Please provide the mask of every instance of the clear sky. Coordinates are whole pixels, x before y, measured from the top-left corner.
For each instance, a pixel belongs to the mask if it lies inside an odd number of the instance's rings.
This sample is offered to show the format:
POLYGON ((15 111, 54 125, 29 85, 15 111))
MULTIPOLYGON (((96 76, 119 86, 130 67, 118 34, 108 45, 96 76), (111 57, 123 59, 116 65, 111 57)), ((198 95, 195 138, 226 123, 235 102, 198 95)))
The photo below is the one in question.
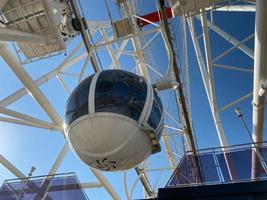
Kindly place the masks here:
MULTIPOLYGON (((32 165, 37 168, 35 175, 42 175, 47 174, 58 154, 65 142, 62 134, 58 132, 16 125, 0 122, 0 153, 27 175, 32 165)), ((190 84, 193 125, 199 148, 216 147, 219 143, 207 99, 189 32, 188 33, 189 64, 190 78, 190 84)), ((214 68, 216 94, 219 107, 220 107, 252 91, 253 76, 252 73, 237 72, 223 69, 214 68)), ((251 116, 252 112, 251 97, 245 101, 223 112, 221 116, 226 136, 228 140, 229 144, 239 144, 251 142, 250 141, 244 128, 234 112, 235 107, 240 107, 244 114, 245 119, 250 129, 252 124, 251 116)), ((241 40, 248 36, 254 32, 254 13, 237 13, 214 12, 214 23, 238 39, 241 40)), ((94 182, 96 179, 85 164, 77 158, 78 157, 70 150, 57 172, 75 172, 81 182, 94 182)), ((63 117, 65 105, 68 95, 62 88, 55 77, 40 87, 46 95, 59 114, 63 117)), ((0 99, 4 98, 8 95, 23 87, 15 76, 1 58, 0 61, 0 99)), ((35 79, 58 66, 66 56, 62 55, 28 64, 24 66, 28 73, 35 79)), ((31 96, 27 95, 8 107, 8 108, 49 121, 49 119, 31 96)), ((108 20, 108 13, 105 6, 104 0, 96 1, 81 0, 87 20, 108 20)), ((248 69, 253 69, 253 61, 238 50, 236 50, 216 63, 237 66, 248 69)), ((166 65, 166 54, 162 45, 161 38, 155 44, 151 46, 153 58, 158 70, 164 72, 166 65)), ((213 58, 232 46, 212 31, 211 31, 210 36, 213 58)), ((105 173, 108 179, 113 185, 118 193, 125 199, 123 185, 123 173, 105 173)), ((111 197, 102 189, 86 190, 90 199, 108 199, 111 197)), ((162 167, 166 160, 162 153, 151 157, 149 164, 152 168, 162 167)), ((161 95, 165 106, 176 116, 176 111, 168 94, 163 92, 161 95)), ((144 1, 139 1, 140 14, 145 14, 155 9, 155 6, 149 5, 144 1)), ((6 179, 15 177, 0 164, 0 183, 6 179)), ((77 85, 77 79, 66 75, 62 75, 71 90, 77 85)), ((134 59, 123 56, 119 61, 124 65, 126 69, 131 69, 134 59)), ((66 71, 75 73, 80 70, 84 60, 81 60, 66 71)), ((112 12, 113 21, 118 18, 118 11, 113 2, 109 1, 109 5, 112 12)), ((103 66, 108 65, 110 59, 106 59, 107 53, 100 51, 99 55, 103 66)), ((170 172, 163 172, 159 186, 163 187, 170 176, 170 172)), ((128 178, 132 185, 136 178, 133 170, 128 171, 128 178)), ((67 54, 81 39, 77 38, 72 41, 67 50, 67 54)), ((141 198, 142 190, 139 184, 134 195, 135 198, 141 198)), ((151 173, 150 177, 155 182, 159 174, 151 173)), ((253 39, 246 43, 251 48, 253 48, 254 43, 253 39)), ((196 28, 198 33, 200 33, 200 23, 196 21, 196 28)), ((176 126, 176 124, 167 117, 166 118, 169 124, 176 126)), ((178 35, 180 34, 179 27, 173 32, 178 35)), ((92 71, 89 66, 86 74, 89 75, 92 71)), ((154 73, 152 80, 159 78, 154 73)), ((76 55, 84 51, 83 47, 76 55)))

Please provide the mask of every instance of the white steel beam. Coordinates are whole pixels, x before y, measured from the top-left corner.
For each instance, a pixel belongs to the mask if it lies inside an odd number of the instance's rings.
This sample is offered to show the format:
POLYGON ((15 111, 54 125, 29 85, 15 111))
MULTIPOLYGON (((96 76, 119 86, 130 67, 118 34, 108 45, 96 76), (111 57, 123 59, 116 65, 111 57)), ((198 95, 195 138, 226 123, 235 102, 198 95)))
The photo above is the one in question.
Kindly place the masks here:
MULTIPOLYGON (((203 32, 204 42, 206 57, 206 61, 208 66, 208 70, 206 70, 206 68, 202 54, 200 48, 194 26, 194 20, 191 16, 189 19, 189 23, 190 31, 193 43, 197 57, 198 63, 201 73, 207 95, 213 118, 216 129, 218 135, 219 141, 222 147, 223 151, 227 150, 223 147, 228 146, 228 143, 225 136, 224 131, 218 110, 217 105, 216 98, 214 90, 213 74, 212 69, 212 60, 210 52, 208 30, 206 22, 206 18, 202 12, 201 17, 201 21, 203 32)), ((234 180, 235 175, 233 167, 231 166, 230 161, 226 154, 224 154, 224 156, 229 174, 231 180, 234 180)))
MULTIPOLYGON (((188 113, 191 120, 192 118, 191 106, 191 102, 190 85, 190 78, 189 69, 188 52, 188 48, 187 33, 186 22, 186 18, 184 15, 181 20, 182 26, 182 31, 183 43, 184 59, 185 77, 185 88, 187 100, 188 109, 188 113)), ((192 120, 191 121, 191 126, 192 124, 192 120)))
POLYGON ((1 43, 0 46, 0 55, 5 61, 16 75, 23 84, 28 91, 46 112, 47 114, 52 120, 56 125, 62 125, 62 119, 54 109, 40 89, 27 72, 23 68, 18 60, 9 49, 6 43, 1 43))
MULTIPOLYGON (((267 16, 267 0, 256 0, 256 20, 255 25, 256 23, 255 30, 255 51, 254 70, 253 93, 253 114, 252 118, 253 128, 253 140, 255 143, 262 142, 264 137, 263 133, 264 127, 264 117, 265 99, 265 95, 259 97, 258 93, 260 89, 262 84, 266 81, 267 77, 267 67, 266 69, 267 61, 267 26, 266 22, 267 16)), ((252 155, 252 178, 257 178, 259 172, 258 169, 256 154, 254 152, 252 155)))
MULTIPOLYGON (((116 69, 120 69, 120 67, 121 69, 120 64, 112 47, 112 45, 108 44, 110 45, 106 45, 106 48, 109 53, 109 54, 114 65, 115 70, 116 69)), ((108 42, 108 37, 105 31, 106 30, 100 27, 99 29, 100 33, 102 36, 105 42, 108 42)))
POLYGON ((238 71, 242 72, 253 73, 253 69, 248 69, 244 67, 228 66, 230 65, 216 64, 214 62, 213 66, 216 67, 228 70, 238 71))
POLYGON ((64 80, 59 73, 57 76, 56 74, 56 77, 64 89, 69 96, 71 92, 70 91, 67 85, 64 80))
POLYGON ((80 73, 78 81, 80 83, 83 79, 84 75, 89 63, 90 59, 88 56, 87 57, 84 63, 80 72, 80 73))
MULTIPOLYGON (((176 160, 174 158, 172 153, 171 153, 172 151, 171 146, 169 140, 169 138, 167 137, 162 137, 162 140, 164 144, 168 160, 169 160, 170 166, 173 170, 177 165, 176 160)), ((163 134, 167 135, 165 129, 163 129, 163 134)))
POLYGON ((254 37, 254 33, 250 35, 241 41, 240 41, 235 45, 226 50, 219 55, 213 59, 213 62, 215 62, 224 57, 233 51, 241 45, 248 41, 254 37))
MULTIPOLYGON (((119 38, 120 40, 124 40, 131 39, 135 37, 139 37, 147 35, 151 33, 157 32, 161 30, 161 27, 155 27, 157 28, 148 29, 150 30, 145 30, 141 32, 135 33, 125 36, 119 38)), ((98 49, 105 46, 110 44, 117 43, 118 41, 118 39, 114 39, 110 40, 106 42, 100 41, 102 42, 96 42, 92 47, 93 50, 98 49)))
POLYGON ((256 10, 256 6, 254 5, 228 5, 230 6, 225 6, 214 9, 213 11, 224 11, 239 12, 255 12, 256 10))
POLYGON ((264 104, 265 97, 263 96, 260 97, 258 94, 262 84, 266 81, 267 77, 267 68, 266 70, 267 58, 266 54, 267 52, 267 26, 265 22, 267 18, 267 1, 263 0, 257 0, 256 3, 257 8, 256 17, 255 40, 255 56, 254 67, 253 100, 253 137, 255 142, 263 142, 263 136, 264 114, 264 110, 265 102, 264 104))
POLYGON ((6 117, 0 117, 0 121, 3 122, 15 124, 26 126, 36 127, 37 128, 41 128, 45 129, 54 130, 54 129, 50 127, 52 126, 46 126, 31 122, 18 119, 6 117))
POLYGON ((98 182, 90 182, 88 183, 83 183, 79 184, 81 185, 81 188, 86 189, 96 188, 100 188, 104 186, 100 183, 98 182))
POLYGON ((209 43, 207 43, 208 39, 208 33, 207 28, 206 19, 202 14, 201 19, 203 32, 205 49, 207 62, 209 71, 207 71, 205 65, 203 57, 200 48, 196 35, 194 26, 194 22, 192 16, 190 19, 190 30, 196 54, 197 54, 197 58, 201 73, 205 88, 208 98, 213 117, 221 146, 228 146, 227 140, 226 140, 224 132, 220 118, 218 112, 214 90, 213 85, 214 84, 212 68, 212 62, 210 53, 207 52, 210 51, 209 43))
POLYGON ((52 175, 56 174, 57 171, 59 167, 66 155, 69 149, 68 141, 67 143, 66 141, 63 147, 57 157, 55 161, 48 174, 48 175, 52 175))
POLYGON ((4 157, 0 154, 0 163, 4 166, 13 174, 17 177, 21 179, 24 179, 28 177, 25 175, 19 170, 10 162, 4 157))
POLYGON ((29 122, 31 124, 35 124, 37 126, 44 127, 48 129, 60 131, 63 131, 63 127, 62 129, 61 126, 56 126, 55 124, 46 122, 46 121, 41 120, 28 115, 23 114, 6 108, 0 107, 0 113, 5 114, 3 115, 8 115, 24 121, 27 122, 29 122))
POLYGON ((101 171, 100 173, 100 171, 93 168, 90 168, 93 174, 97 177, 99 181, 106 190, 111 196, 114 200, 120 200, 120 197, 119 196, 112 186, 107 180, 102 173, 101 171))
MULTIPOLYGON (((192 17, 188 20, 190 20, 190 25, 189 23, 191 35, 196 54, 202 77, 209 102, 209 103, 212 113, 215 125, 218 135, 221 146, 228 146, 228 143, 225 137, 224 131, 222 125, 222 124, 218 111, 215 97, 214 88, 212 88, 211 84, 213 84, 213 80, 211 80, 212 72, 208 73, 204 61, 200 48, 196 34, 194 26, 194 22, 192 17)), ((208 34, 207 36, 207 27, 205 18, 202 16, 201 18, 204 37, 207 41, 208 34)), ((209 63, 209 65, 213 65, 212 64, 211 58, 206 58, 210 61, 206 63, 209 63)), ((208 70, 212 70, 212 66, 210 66, 208 70)), ((211 56, 206 53, 208 55, 205 55, 210 57, 211 56)), ((207 49, 205 47, 205 53, 207 49)))
MULTIPOLYGON (((239 43, 241 42, 234 37, 217 26, 209 21, 208 19, 207 21, 207 26, 212 30, 222 37, 223 38, 230 43, 235 46, 237 46, 238 49, 247 55, 251 58, 254 59, 254 54, 253 50, 246 46, 247 45, 241 44, 239 43), (239 44, 241 45, 238 45, 239 44)), ((199 20, 201 20, 199 16, 197 16, 195 17, 199 20)))
POLYGON ((219 109, 219 112, 222 112, 232 106, 236 105, 236 104, 241 102, 253 96, 253 93, 252 92, 239 98, 233 101, 219 109))
MULTIPOLYGON (((116 55, 117 61, 119 59, 123 52, 123 51, 125 48, 129 40, 130 39, 125 39, 127 40, 123 40, 120 46, 117 51, 116 55)), ((114 62, 113 62, 109 65, 108 69, 112 69, 114 65, 114 62)))
MULTIPOLYGON (((87 53, 83 53, 76 57, 71 60, 70 60, 73 55, 82 47, 82 43, 80 43, 65 59, 57 68, 43 75, 39 78, 34 81, 36 85, 37 84, 39 86, 46 82, 55 76, 59 73, 77 62, 86 57, 87 53)), ((0 105, 1 107, 5 107, 11 104, 22 97, 27 94, 27 90, 23 87, 15 92, 9 96, 0 101, 0 105)))
POLYGON ((4 27, 0 27, 0 41, 18 42, 29 43, 49 44, 55 44, 57 40, 53 38, 47 36, 43 36, 31 33, 21 31, 10 29, 4 27))

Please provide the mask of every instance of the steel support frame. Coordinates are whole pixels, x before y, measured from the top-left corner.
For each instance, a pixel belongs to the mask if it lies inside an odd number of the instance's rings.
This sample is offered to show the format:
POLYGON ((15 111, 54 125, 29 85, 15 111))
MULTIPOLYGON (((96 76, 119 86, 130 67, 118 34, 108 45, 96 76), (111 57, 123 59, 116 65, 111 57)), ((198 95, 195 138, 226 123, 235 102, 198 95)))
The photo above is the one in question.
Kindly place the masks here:
MULTIPOLYGON (((89 56, 87 53, 83 53, 73 58, 73 55, 81 48, 82 44, 81 42, 66 58, 57 68, 47 73, 36 80, 31 80, 31 84, 38 88, 40 86, 49 80, 54 77, 59 77, 61 73, 63 73, 66 69, 74 64, 79 61, 89 56)), ((25 88, 21 88, 21 89, 0 101, 0 106, 5 107, 15 102, 28 93, 28 92, 25 88)), ((49 173, 49 174, 56 173, 59 166, 63 160, 65 156, 68 151, 68 147, 65 144, 54 163, 49 173)), ((97 173, 97 178, 102 179, 101 183, 104 187, 112 196, 116 196, 116 192, 113 188, 108 186, 109 184, 106 179, 102 177, 104 175, 101 173, 97 173), (104 180, 104 185, 103 183, 104 180)), ((117 59, 122 55, 123 51, 131 37, 126 37, 121 39, 123 40, 121 45, 117 51, 116 55, 117 59)), ((27 122, 23 120, 14 122, 17 119, 12 119, 14 123, 19 123, 24 125, 33 126, 41 128, 49 128, 47 127, 43 127, 36 124, 30 124, 33 122, 27 122)), ((111 44, 117 42, 117 40, 107 41, 103 40, 102 45, 96 45, 92 46, 92 52, 104 45, 111 44)), ((142 32, 135 35, 135 37, 142 35, 148 34, 154 32, 159 32, 161 27, 157 27, 151 30, 142 32)), ((99 24, 102 28, 110 26, 110 25, 102 23, 104 24, 99 24)), ((171 157, 173 156, 168 149, 166 151, 171 157)), ((142 172, 142 177, 148 181, 145 177, 145 173, 142 172)), ((114 67, 114 62, 111 62, 110 68, 114 67)), ((144 50, 139 45, 140 52, 144 50)), ((141 169, 145 172, 147 169, 141 169)), ((57 127, 56 123, 52 124, 57 127)), ((89 26, 94 26, 90 24, 89 26)), ((98 24, 93 24, 96 26, 98 24)), ((58 129, 61 131, 63 129, 58 129)), ((174 158, 172 158, 174 163, 174 158)))
MULTIPOLYGON (((121 68, 119 62, 115 53, 112 47, 112 45, 106 45, 106 48, 112 60, 114 68, 116 69, 120 69, 121 68)), ((109 41, 108 40, 108 38, 107 34, 103 28, 99 27, 99 30, 105 42, 109 41)))
POLYGON ((31 33, 15 30, 9 29, 4 27, 0 27, 0 41, 17 42, 23 42, 45 44, 52 44, 56 43, 56 39, 47 36, 43 36, 31 33))
POLYGON ((56 125, 61 126, 63 123, 61 118, 59 115, 51 105, 45 96, 39 88, 34 82, 32 78, 30 76, 21 65, 19 61, 13 54, 9 49, 6 43, 1 43, 0 46, 0 55, 5 61, 16 75, 28 91, 33 97, 40 105, 51 119, 56 125))
MULTIPOLYGON (((50 117, 56 126, 62 127, 63 123, 59 115, 55 111, 39 88, 39 86, 47 81, 54 76, 58 76, 60 72, 61 72, 68 67, 87 56, 87 53, 83 53, 71 60, 70 60, 73 55, 81 48, 82 44, 81 42, 69 55, 62 63, 59 67, 49 72, 35 81, 31 79, 31 78, 24 69, 19 62, 15 56, 13 56, 11 51, 10 51, 5 43, 1 44, 0 54, 5 60, 8 64, 25 86, 28 89, 26 90, 23 88, 14 93, 0 102, 0 105, 4 107, 16 101, 20 98, 25 95, 29 92, 37 101, 50 117)), ((102 185, 114 199, 120 199, 118 195, 102 174, 96 170, 92 170, 93 172, 100 181, 102 185)), ((65 143, 64 147, 63 147, 50 170, 49 174, 55 174, 60 165, 69 149, 68 143, 65 143)), ((8 160, 2 158, 1 162, 8 168, 6 169, 13 170, 10 172, 18 174, 16 170, 13 169, 9 162, 4 162, 8 160)), ((21 120, 22 124, 31 126, 32 121, 28 123, 21 120)), ((27 117, 32 120, 35 120, 28 116, 24 116, 20 115, 20 117, 27 117)), ((35 127, 44 128, 46 127, 40 127, 36 125, 35 127)), ((15 119, 13 119, 13 123, 15 123, 15 119)), ((14 113, 17 115, 19 113, 14 113)))
POLYGON ((218 8, 217 8, 214 10, 212 11, 220 11, 227 12, 225 11, 236 12, 255 12, 256 10, 256 6, 254 5, 228 5, 230 6, 225 6, 218 8))
MULTIPOLYGON (((169 64, 166 75, 169 75, 169 70, 171 70, 172 64, 174 58, 172 54, 171 47, 167 40, 168 40, 165 31, 162 26, 162 24, 158 24, 150 23, 155 26, 156 26, 155 31, 157 31, 155 35, 143 46, 141 44, 140 39, 135 36, 141 35, 139 36, 144 35, 145 31, 139 32, 139 28, 135 27, 135 31, 136 31, 131 39, 135 52, 137 63, 138 68, 142 75, 149 81, 150 81, 148 72, 147 67, 148 67, 158 75, 162 77, 166 76, 157 72, 154 68, 147 64, 146 63, 146 59, 143 54, 143 50, 150 42, 156 38, 159 33, 160 33, 165 43, 165 46, 168 51, 167 52, 168 56, 169 64)), ((148 194, 149 196, 154 195, 154 193, 151 187, 148 179, 146 173, 144 173, 148 170, 144 168, 138 169, 140 168, 136 168, 136 170, 139 176, 141 181, 144 186, 146 191, 145 196, 148 194), (152 192, 147 192, 150 191, 152 192)), ((162 137, 163 139, 163 143, 165 147, 165 151, 167 155, 171 168, 172 169, 174 169, 176 165, 177 164, 172 152, 170 142, 168 137, 162 137)), ((127 15, 132 18, 133 22, 136 26, 135 19, 137 16, 132 13, 135 12, 131 10, 128 5, 127 12, 132 12, 127 15)), ((152 29, 147 31, 148 33, 153 31, 150 31, 154 29, 152 29)))
POLYGON ((20 179, 24 179, 28 177, 25 175, 10 162, 3 156, 0 153, 0 163, 13 174, 20 179))
POLYGON ((257 143, 263 141, 264 120, 265 100, 265 95, 260 96, 259 91, 262 87, 267 78, 267 68, 266 70, 267 58, 266 54, 267 52, 267 27, 266 23, 267 15, 267 1, 263 0, 256 0, 256 8, 255 31, 255 49, 254 70, 253 93, 253 113, 252 117, 253 133, 253 141, 256 145, 257 149, 252 153, 252 165, 251 178, 258 178, 259 172, 259 164, 257 161, 257 153, 259 145, 257 143))
MULTIPOLYGON (((29 125, 42 128, 59 131, 63 131, 62 127, 60 126, 56 126, 55 124, 46 122, 46 121, 41 120, 28 115, 17 112, 10 109, 5 108, 1 107, 0 108, 0 113, 4 114, 14 118, 12 119, 10 118, 11 121, 10 122, 15 119, 15 120, 18 119, 22 121, 16 121, 19 122, 25 122, 25 124, 29 124, 29 125)), ((7 118, 3 118, 2 117, 3 121, 8 121, 7 118)), ((14 121, 13 121, 14 123, 16 122, 14 121)), ((1 117, 0 120, 1 122, 1 117)))
MULTIPOLYGON (((236 46, 238 49, 251 58, 254 59, 254 54, 253 50, 248 47, 244 44, 241 43, 241 42, 231 35, 223 30, 219 27, 213 23, 212 23, 208 20, 206 20, 207 26, 210 29, 219 35, 227 41, 234 46, 236 46)), ((201 21, 200 16, 194 16, 200 21, 201 21)))
MULTIPOLYGON (((206 18, 205 13, 201 13, 201 22, 203 33, 203 37, 205 52, 207 67, 205 66, 204 59, 201 52, 197 36, 195 31, 194 18, 190 17, 188 21, 189 23, 189 27, 191 35, 199 66, 202 78, 208 99, 215 126, 216 128, 220 144, 223 148, 224 152, 226 150, 228 150, 223 147, 228 146, 228 143, 225 136, 224 131, 220 117, 215 94, 214 87, 213 66, 211 53, 209 41, 209 37, 206 18)), ((231 163, 225 153, 224 155, 227 167, 230 177, 231 180, 234 180, 234 170, 231 165, 231 163)))

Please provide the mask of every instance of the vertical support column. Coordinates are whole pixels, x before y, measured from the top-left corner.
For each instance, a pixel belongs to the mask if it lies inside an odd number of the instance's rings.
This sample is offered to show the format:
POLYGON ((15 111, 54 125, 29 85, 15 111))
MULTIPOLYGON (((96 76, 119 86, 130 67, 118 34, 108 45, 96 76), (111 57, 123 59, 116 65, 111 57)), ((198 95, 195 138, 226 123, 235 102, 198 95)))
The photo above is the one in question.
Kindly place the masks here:
POLYGON ((202 183, 203 179, 200 160, 198 159, 197 154, 197 148, 193 132, 191 125, 191 123, 188 112, 185 98, 181 79, 180 78, 180 74, 177 61, 176 62, 176 57, 174 51, 173 43, 168 21, 167 12, 166 14, 165 4, 164 0, 159 0, 160 6, 160 11, 162 16, 162 20, 167 38, 167 41, 170 45, 170 49, 174 59, 173 60, 172 67, 171 69, 174 74, 175 81, 178 83, 177 92, 178 93, 177 97, 180 97, 177 99, 177 103, 181 108, 180 112, 182 112, 183 116, 184 123, 187 130, 188 139, 188 145, 194 156, 193 160, 196 174, 195 177, 196 181, 202 183))
MULTIPOLYGON (((256 11, 255 34, 255 39, 254 68, 253 103, 253 140, 258 148, 261 144, 256 144, 263 141, 264 117, 265 95, 259 96, 258 92, 267 77, 267 55, 266 57, 267 51, 267 26, 266 22, 267 16, 267 0, 256 0, 256 11)), ((251 173, 252 178, 258 178, 258 173, 259 164, 255 150, 252 154, 252 175, 251 173)))
POLYGON ((234 175, 234 169, 231 163, 231 161, 227 155, 225 147, 228 146, 223 127, 221 121, 217 105, 216 94, 215 95, 214 85, 213 66, 211 50, 210 45, 209 34, 207 26, 207 22, 205 10, 201 10, 201 15, 200 13, 201 18, 201 22, 203 33, 203 37, 207 67, 207 71, 203 71, 204 67, 206 70, 205 66, 201 68, 203 69, 201 73, 207 73, 207 75, 208 81, 207 79, 208 84, 205 88, 208 90, 207 95, 209 95, 209 103, 211 108, 212 114, 219 139, 221 145, 224 152, 224 156, 227 167, 229 174, 231 180, 234 180, 235 176, 234 175))

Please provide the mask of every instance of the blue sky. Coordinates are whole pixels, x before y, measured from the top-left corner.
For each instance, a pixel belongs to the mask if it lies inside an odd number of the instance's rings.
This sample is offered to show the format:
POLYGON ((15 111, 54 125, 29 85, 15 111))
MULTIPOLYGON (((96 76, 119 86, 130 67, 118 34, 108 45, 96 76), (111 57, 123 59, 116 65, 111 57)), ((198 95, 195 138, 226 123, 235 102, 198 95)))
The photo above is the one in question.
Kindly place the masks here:
MULTIPOLYGON (((0 153, 27 175, 32 165, 37 168, 35 175, 46 175, 64 144, 64 138, 61 133, 40 129, 14 125, 0 122, 0 153)), ((191 90, 192 113, 194 128, 198 144, 200 148, 216 147, 219 143, 202 81, 197 63, 196 58, 191 39, 188 33, 189 62, 191 90)), ((235 72, 222 69, 214 69, 215 77, 216 93, 219 107, 235 99, 252 91, 252 86, 253 76, 249 73, 235 72)), ((222 119, 225 131, 229 144, 238 144, 250 142, 244 128, 234 112, 235 107, 240 107, 244 114, 245 119, 250 129, 252 124, 251 117, 252 113, 251 98, 222 113, 222 119)), ((238 39, 242 40, 254 31, 254 13, 227 13, 221 12, 214 14, 214 20, 217 25, 231 34, 238 39)), ((75 172, 81 182, 93 182, 97 180, 91 173, 86 165, 79 160, 70 150, 58 171, 59 172, 75 172)), ((46 94, 48 99, 52 102, 58 113, 63 117, 65 105, 68 96, 54 77, 45 84, 41 86, 41 90, 46 94)), ((0 60, 0 72, 1 76, 0 81, 0 97, 1 99, 21 88, 22 85, 1 58, 0 60)), ((63 54, 59 56, 25 65, 25 68, 31 76, 35 79, 58 66, 65 57, 63 54)), ((48 117, 31 97, 27 95, 15 103, 9 106, 8 108, 34 116, 49 121, 48 117)), ((86 18, 90 20, 108 20, 108 15, 105 6, 104 0, 98 1, 90 1, 82 0, 83 10, 86 11, 86 18)), ((249 68, 253 69, 253 61, 241 52, 237 50, 217 62, 219 63, 249 68)), ((216 34, 210 31, 213 58, 231 46, 228 43, 216 34)), ((119 194, 123 197, 124 193, 123 186, 123 177, 121 173, 105 173, 107 177, 113 184, 119 194)), ((165 71, 161 66, 166 66, 164 61, 166 57, 162 52, 161 44, 159 41, 153 49, 155 60, 159 65, 159 70, 165 71)), ((87 190, 89 198, 94 199, 110 199, 109 195, 102 189, 87 190)), ((0 183, 6 179, 15 177, 0 164, 0 183)), ((151 166, 160 167, 158 161, 165 162, 165 158, 161 155, 151 157, 151 166)), ((163 92, 162 96, 165 105, 169 105, 169 108, 175 116, 177 111, 172 107, 171 100, 163 92)), ((77 80, 63 75, 70 88, 73 89, 77 84, 77 80)), ((80 61, 70 68, 68 72, 76 72, 80 70, 84 61, 80 61)), ((153 6, 144 5, 144 1, 142 4, 141 14, 145 14, 155 9, 153 6)), ((122 57, 120 61, 126 68, 131 65, 133 61, 128 58, 122 57)), ((113 3, 108 4, 112 11, 112 16, 114 19, 118 18, 118 12, 113 3)), ((106 53, 100 53, 101 62, 104 66, 110 61, 105 58, 106 53)), ((77 37, 69 46, 67 52, 69 52, 78 43, 79 39, 77 37)), ((136 177, 131 169, 128 176, 132 184, 136 177)), ((136 193, 136 199, 142 192, 139 183, 136 193)), ((253 39, 246 44, 253 49, 254 43, 253 39)), ((171 174, 163 173, 163 179, 167 180, 171 174)), ((200 24, 196 21, 197 32, 199 32, 200 24)), ((90 66, 86 74, 92 74, 90 66)), ((84 51, 83 47, 76 55, 84 51)), ((152 179, 157 179, 152 175, 152 179)), ((170 121, 169 124, 175 124, 170 121)))

